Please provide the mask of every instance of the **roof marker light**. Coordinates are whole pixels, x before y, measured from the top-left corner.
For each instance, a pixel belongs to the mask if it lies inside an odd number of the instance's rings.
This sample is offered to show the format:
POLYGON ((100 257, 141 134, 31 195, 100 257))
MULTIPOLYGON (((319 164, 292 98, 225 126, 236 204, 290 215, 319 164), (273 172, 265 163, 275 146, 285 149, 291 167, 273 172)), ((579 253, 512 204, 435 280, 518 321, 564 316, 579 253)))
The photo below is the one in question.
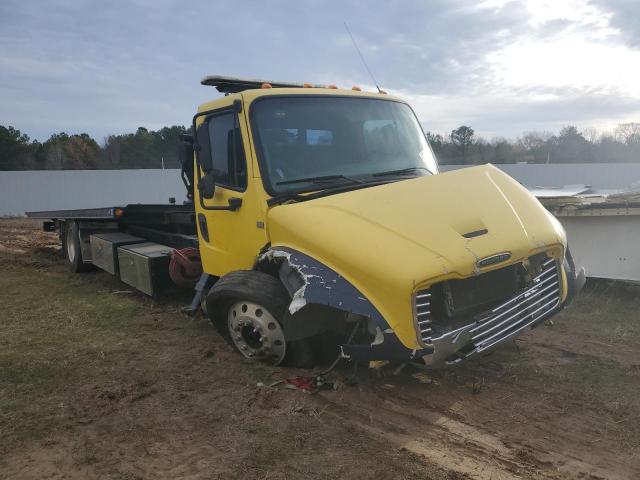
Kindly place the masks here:
POLYGON ((353 91, 362 91, 360 87, 359 86, 355 86, 355 84, 352 88, 353 91))
POLYGON ((303 86, 305 88, 313 88, 313 85, 309 83, 304 83, 303 86))
POLYGON ((268 89, 272 88, 272 85, 269 83, 264 83, 261 85, 261 89, 268 89))
POLYGON ((338 89, 338 88, 335 84, 331 84, 329 85, 325 88, 332 89, 338 89))

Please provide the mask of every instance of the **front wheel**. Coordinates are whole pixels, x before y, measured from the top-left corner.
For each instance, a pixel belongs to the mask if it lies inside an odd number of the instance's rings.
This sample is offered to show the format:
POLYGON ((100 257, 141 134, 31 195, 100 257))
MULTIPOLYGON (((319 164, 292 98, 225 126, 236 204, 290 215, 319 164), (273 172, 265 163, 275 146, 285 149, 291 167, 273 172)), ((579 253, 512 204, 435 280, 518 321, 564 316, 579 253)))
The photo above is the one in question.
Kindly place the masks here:
POLYGON ((281 325, 263 305, 248 301, 237 301, 230 306, 227 313, 227 326, 230 338, 235 348, 248 358, 255 358, 276 365, 281 364, 286 356, 286 342, 284 332, 281 325))
POLYGON ((268 274, 256 271, 236 271, 221 277, 212 287, 207 295, 206 303, 208 315, 216 328, 227 341, 246 358, 274 365, 283 365, 301 368, 310 368, 315 365, 311 347, 308 339, 288 339, 285 319, 288 315, 287 308, 290 302, 290 297, 281 282, 268 274))

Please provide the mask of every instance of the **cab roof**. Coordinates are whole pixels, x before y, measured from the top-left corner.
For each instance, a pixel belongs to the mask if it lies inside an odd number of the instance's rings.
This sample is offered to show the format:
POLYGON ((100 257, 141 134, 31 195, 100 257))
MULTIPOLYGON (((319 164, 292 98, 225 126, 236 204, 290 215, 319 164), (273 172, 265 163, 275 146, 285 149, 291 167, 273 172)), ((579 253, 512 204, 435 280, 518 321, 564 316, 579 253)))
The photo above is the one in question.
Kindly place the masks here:
MULTIPOLYGON (((264 96, 309 94, 314 95, 333 95, 363 97, 373 97, 388 100, 402 101, 383 92, 364 92, 356 87, 345 89, 338 88, 333 85, 317 85, 255 79, 249 79, 215 75, 203 77, 200 84, 215 87, 218 92, 223 93, 232 97, 243 98, 246 103, 251 103, 254 99, 264 96)), ((199 111, 213 108, 219 100, 213 100, 200 106, 199 111)))

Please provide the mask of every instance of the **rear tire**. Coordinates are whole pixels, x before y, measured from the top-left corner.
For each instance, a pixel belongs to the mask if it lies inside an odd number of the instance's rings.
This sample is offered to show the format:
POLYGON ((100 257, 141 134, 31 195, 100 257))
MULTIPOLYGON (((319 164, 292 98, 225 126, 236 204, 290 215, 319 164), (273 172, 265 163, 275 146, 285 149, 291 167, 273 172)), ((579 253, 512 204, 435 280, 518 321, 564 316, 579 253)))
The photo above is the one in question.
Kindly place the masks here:
POLYGON ((209 290, 206 301, 208 315, 219 333, 238 351, 247 358, 273 365, 280 365, 301 368, 313 368, 314 358, 310 343, 307 339, 291 341, 287 336, 286 324, 283 320, 287 314, 287 309, 291 300, 288 293, 280 281, 265 273, 257 271, 234 271, 220 278, 209 290))
POLYGON ((66 223, 62 238, 63 253, 65 258, 65 262, 69 270, 74 273, 79 273, 89 271, 93 265, 83 263, 81 244, 78 224, 74 221, 70 221, 66 223))

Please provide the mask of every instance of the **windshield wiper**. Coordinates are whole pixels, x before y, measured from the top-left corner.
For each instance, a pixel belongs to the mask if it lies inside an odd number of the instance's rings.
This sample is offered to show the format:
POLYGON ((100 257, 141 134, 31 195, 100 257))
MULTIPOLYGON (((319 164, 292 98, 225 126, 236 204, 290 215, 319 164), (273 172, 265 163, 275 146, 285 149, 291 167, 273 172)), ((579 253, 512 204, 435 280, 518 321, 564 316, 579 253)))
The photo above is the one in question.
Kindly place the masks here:
POLYGON ((425 167, 409 167, 407 168, 401 169, 382 172, 372 174, 373 177, 387 176, 398 175, 402 175, 411 174, 416 172, 416 170, 425 170, 430 173, 432 173, 425 167))
POLYGON ((271 206, 282 203, 288 201, 297 201, 295 202, 307 200, 307 197, 293 192, 283 192, 272 197, 267 200, 267 206, 271 206))
POLYGON ((341 193, 358 189, 366 188, 389 183, 394 180, 388 179, 375 179, 377 180, 359 181, 355 184, 351 184, 333 185, 327 188, 322 189, 306 195, 302 195, 294 192, 282 192, 268 199, 267 204, 271 206, 283 203, 289 201, 306 201, 334 194, 341 193))
POLYGON ((311 177, 294 179, 277 182, 276 181, 276 185, 283 185, 308 182, 318 184, 324 183, 328 181, 340 179, 345 179, 354 183, 363 183, 362 180, 340 174, 330 175, 311 177))

